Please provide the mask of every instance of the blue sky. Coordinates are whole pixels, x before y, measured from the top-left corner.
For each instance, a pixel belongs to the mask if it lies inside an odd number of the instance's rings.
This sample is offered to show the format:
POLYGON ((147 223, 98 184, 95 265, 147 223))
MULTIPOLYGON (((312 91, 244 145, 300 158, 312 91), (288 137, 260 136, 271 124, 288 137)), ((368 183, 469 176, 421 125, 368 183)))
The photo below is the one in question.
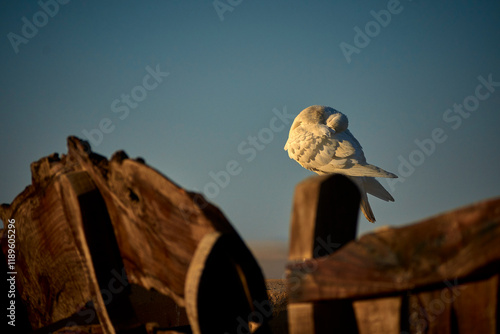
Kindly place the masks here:
POLYGON ((319 1, 298 1, 222 0, 216 3, 226 11, 217 13, 213 1, 40 1, 5 1, 0 4, 1 62, 0 203, 10 203, 31 181, 29 163, 54 152, 66 153, 66 136, 93 133, 92 150, 108 157, 122 148, 132 157, 142 156, 146 162, 185 188, 209 193, 210 201, 219 206, 246 240, 287 240, 294 185, 312 174, 288 158, 283 148, 291 122, 290 116, 313 104, 332 106, 348 115, 351 131, 363 146, 367 161, 404 177, 392 185, 380 180, 396 198, 393 204, 369 198, 378 223, 372 224, 360 217, 359 233, 364 233, 382 225, 402 225, 467 204, 500 195, 500 132, 497 128, 500 121, 500 3, 496 1, 319 1), (229 168, 233 175, 214 189, 213 176, 229 168), (340 46, 348 44, 357 51, 346 57, 340 46), (28 26, 37 22, 36 33, 28 26), (156 81, 150 73, 161 72, 156 81), (466 106, 455 110, 454 104, 466 106))

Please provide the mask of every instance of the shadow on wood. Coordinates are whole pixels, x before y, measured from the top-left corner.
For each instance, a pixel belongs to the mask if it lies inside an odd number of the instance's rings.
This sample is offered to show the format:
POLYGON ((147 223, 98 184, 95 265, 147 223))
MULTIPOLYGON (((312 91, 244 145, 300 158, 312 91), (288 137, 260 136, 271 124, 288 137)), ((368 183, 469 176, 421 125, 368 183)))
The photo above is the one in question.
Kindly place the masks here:
MULTIPOLYGON (((88 248, 83 251, 88 252, 90 256, 100 298, 94 297, 94 303, 104 306, 105 310, 99 308, 97 313, 102 323, 110 322, 117 331, 140 327, 140 322, 136 317, 129 297, 131 289, 114 233, 113 227, 103 198, 92 180, 86 172, 71 172, 62 176, 69 182, 78 202, 84 236, 82 247, 88 248), (120 279, 114 276, 120 272, 120 279)), ((66 194, 67 198, 72 195, 66 194)))
POLYGON ((265 283, 261 271, 247 247, 238 236, 229 234, 223 235, 217 232, 206 235, 200 243, 189 269, 186 284, 186 306, 193 333, 249 333, 258 327, 258 333, 270 333, 267 322, 272 316, 272 307, 268 299, 265 283))

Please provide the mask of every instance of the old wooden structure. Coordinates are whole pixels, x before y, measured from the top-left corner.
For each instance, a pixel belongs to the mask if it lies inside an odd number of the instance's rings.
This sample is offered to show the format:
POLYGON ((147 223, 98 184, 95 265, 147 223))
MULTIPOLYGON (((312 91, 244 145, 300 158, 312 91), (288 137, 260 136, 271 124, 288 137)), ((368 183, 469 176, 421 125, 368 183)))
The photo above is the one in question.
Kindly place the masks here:
POLYGON ((481 202, 404 227, 379 229, 356 240, 360 193, 347 177, 339 175, 311 177, 298 184, 295 193, 291 220, 289 261, 286 280, 276 286, 286 286, 287 297, 280 296, 280 305, 270 301, 261 270, 245 244, 222 213, 198 194, 186 191, 139 159, 131 159, 123 152, 116 152, 110 160, 92 152, 86 142, 70 136, 67 156, 50 155, 32 164, 32 183, 8 205, 0 206, 0 217, 6 225, 1 232, 2 266, 16 278, 17 326, 21 333, 157 333, 370 333, 499 333, 500 198, 481 202), (15 229, 15 260, 9 257, 9 229, 15 229))
POLYGON ((109 160, 90 151, 89 144, 71 136, 68 140, 68 154, 61 157, 55 154, 32 163, 32 183, 9 205, 1 205, 0 217, 7 225, 2 232, 2 251, 8 255, 8 222, 13 220, 16 235, 15 252, 16 285, 20 300, 17 308, 26 307, 27 323, 19 325, 40 333, 81 331, 111 333, 135 333, 158 332, 162 329, 180 333, 233 332, 239 328, 257 327, 264 331, 269 317, 255 317, 257 307, 269 309, 265 285, 260 268, 242 240, 221 212, 198 194, 187 192, 147 165, 140 159, 129 159, 124 152, 118 152, 109 160))

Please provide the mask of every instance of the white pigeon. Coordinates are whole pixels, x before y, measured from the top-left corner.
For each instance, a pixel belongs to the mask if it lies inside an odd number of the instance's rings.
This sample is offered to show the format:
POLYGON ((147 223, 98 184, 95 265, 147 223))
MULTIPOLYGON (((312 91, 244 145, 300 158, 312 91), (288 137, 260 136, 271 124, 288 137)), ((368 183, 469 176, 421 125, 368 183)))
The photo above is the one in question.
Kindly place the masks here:
POLYGON ((348 119, 344 114, 330 107, 313 105, 301 111, 292 124, 287 141, 284 148, 288 153, 289 157, 295 160, 303 167, 320 175, 335 173, 343 174, 349 177, 360 189, 361 197, 361 209, 367 220, 373 223, 375 218, 367 198, 367 193, 386 201, 394 201, 393 197, 386 190, 374 177, 396 178, 398 176, 373 165, 367 163, 361 146, 348 129, 348 119))

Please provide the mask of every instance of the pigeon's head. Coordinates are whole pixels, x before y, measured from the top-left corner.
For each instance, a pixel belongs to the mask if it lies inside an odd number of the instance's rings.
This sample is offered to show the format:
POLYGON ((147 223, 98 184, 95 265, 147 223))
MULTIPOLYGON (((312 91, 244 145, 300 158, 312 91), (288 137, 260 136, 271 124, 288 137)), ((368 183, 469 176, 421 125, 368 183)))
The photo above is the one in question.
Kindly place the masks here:
POLYGON ((302 123, 309 124, 326 124, 327 119, 333 112, 337 112, 332 108, 324 106, 314 105, 301 111, 298 116, 302 123))
POLYGON ((346 116, 342 113, 330 107, 325 106, 313 105, 301 111, 298 116, 297 116, 291 129, 292 130, 296 128, 302 124, 312 124, 325 125, 336 132, 341 132, 347 129, 348 125, 348 120, 346 116))
POLYGON ((298 127, 311 125, 317 128, 326 135, 329 135, 328 128, 336 132, 341 132, 346 130, 348 126, 348 121, 346 116, 340 112, 330 107, 325 106, 313 105, 301 111, 294 120, 294 121, 290 129, 289 137, 298 127))

